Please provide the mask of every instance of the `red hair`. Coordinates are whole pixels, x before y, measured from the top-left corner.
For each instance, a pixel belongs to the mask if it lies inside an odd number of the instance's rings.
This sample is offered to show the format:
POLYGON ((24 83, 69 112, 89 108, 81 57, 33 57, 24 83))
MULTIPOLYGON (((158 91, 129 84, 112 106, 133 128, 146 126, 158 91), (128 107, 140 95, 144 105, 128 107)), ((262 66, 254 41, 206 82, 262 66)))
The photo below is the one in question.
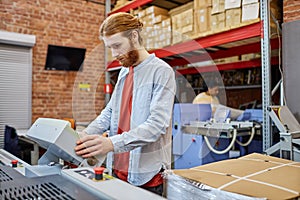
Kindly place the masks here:
POLYGON ((136 30, 138 32, 139 36, 139 40, 140 44, 142 43, 142 39, 140 35, 141 30, 142 32, 143 23, 139 21, 140 20, 136 17, 128 13, 122 12, 118 13, 116 13, 111 15, 105 19, 103 23, 101 24, 99 32, 101 37, 114 35, 114 34, 123 32, 125 37, 130 37, 132 30, 136 30))

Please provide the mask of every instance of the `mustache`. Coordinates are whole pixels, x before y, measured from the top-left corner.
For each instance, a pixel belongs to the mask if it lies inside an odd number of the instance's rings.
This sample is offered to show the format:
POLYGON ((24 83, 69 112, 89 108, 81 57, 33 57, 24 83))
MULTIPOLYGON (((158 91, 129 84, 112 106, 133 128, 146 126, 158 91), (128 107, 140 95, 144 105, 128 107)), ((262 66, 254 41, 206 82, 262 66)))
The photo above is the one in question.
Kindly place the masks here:
POLYGON ((128 53, 129 55, 130 53, 138 51, 144 49, 141 47, 137 48, 133 48, 125 53, 124 53, 120 55, 115 57, 115 59, 119 60, 120 59, 127 58, 128 57, 128 53))

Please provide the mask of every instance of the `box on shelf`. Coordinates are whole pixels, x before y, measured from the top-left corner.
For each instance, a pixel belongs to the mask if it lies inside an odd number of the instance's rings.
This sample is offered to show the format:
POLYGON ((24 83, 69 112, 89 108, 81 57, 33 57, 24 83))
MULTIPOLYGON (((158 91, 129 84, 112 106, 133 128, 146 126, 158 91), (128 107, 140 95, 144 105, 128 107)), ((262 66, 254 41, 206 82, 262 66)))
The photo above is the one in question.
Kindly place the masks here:
POLYGON ((236 27, 240 25, 241 21, 241 9, 239 8, 233 8, 235 9, 230 9, 225 11, 226 23, 225 21, 226 27, 236 27))
POLYGON ((169 16, 169 18, 162 20, 162 21, 161 24, 162 22, 162 27, 166 28, 171 30, 171 19, 169 16))
POLYGON ((246 4, 242 6, 242 22, 251 20, 259 18, 259 7, 260 9, 259 3, 253 3, 251 4, 246 4))
POLYGON ((242 5, 244 5, 253 3, 257 3, 260 1, 258 0, 242 0, 242 5))
POLYGON ((225 13, 223 12, 224 13, 220 13, 211 15, 211 30, 214 32, 219 32, 224 30, 225 28, 225 13))
POLYGON ((113 10, 112 11, 116 10, 121 7, 122 7, 127 4, 131 2, 132 1, 126 0, 117 0, 117 2, 116 2, 113 10))
POLYGON ((212 9, 211 14, 215 14, 224 12, 225 10, 225 0, 212 0, 212 9))
POLYGON ((166 19, 161 21, 160 23, 152 24, 150 26, 146 27, 144 27, 143 35, 142 36, 144 39, 144 44, 147 50, 148 49, 149 50, 161 48, 167 46, 169 46, 171 43, 172 34, 171 30, 171 22, 170 18, 168 18, 166 19))
POLYGON ((245 54, 241 55, 241 61, 247 61, 255 59, 261 58, 261 57, 260 53, 248 53, 250 54, 245 54))
POLYGON ((194 26, 196 33, 201 33, 206 32, 210 30, 210 25, 211 9, 213 8, 209 7, 205 7, 201 8, 195 8, 194 13, 194 26))
POLYGON ((193 15, 194 7, 194 2, 190 2, 190 3, 184 5, 173 9, 169 11, 169 14, 171 18, 172 28, 172 42, 173 44, 186 40, 190 39, 194 34, 194 13, 193 15))
POLYGON ((153 20, 153 24, 161 23, 162 21, 169 18, 168 16, 162 15, 156 15, 158 16, 154 16, 153 20))
POLYGON ((225 10, 228 9, 236 8, 240 8, 241 6, 241 0, 225 0, 225 10))
POLYGON ((146 15, 152 14, 157 15, 168 15, 168 11, 169 10, 165 9, 155 6, 151 6, 145 9, 146 11, 145 10, 146 14, 145 12, 146 15))
POLYGON ((170 17, 163 15, 157 15, 153 13, 152 13, 150 14, 149 14, 143 17, 142 19, 146 24, 151 25, 158 24, 156 23, 161 23, 163 19, 164 20, 170 17))
POLYGON ((165 9, 155 6, 151 6, 144 9, 139 8, 133 11, 131 11, 131 13, 139 17, 141 21, 142 21, 144 25, 144 29, 143 34, 145 48, 149 50, 161 48, 165 46, 169 46, 171 43, 171 20, 168 13, 169 11, 165 9))
POLYGON ((212 0, 194 0, 194 7, 195 9, 199 8, 208 7, 212 6, 212 0))
POLYGON ((207 199, 218 196, 227 199, 252 199, 256 198, 277 199, 298 199, 300 195, 300 163, 289 160, 279 158, 255 153, 249 155, 241 157, 237 159, 231 159, 212 163, 184 170, 172 170, 173 174, 182 178, 182 182, 177 181, 175 182, 172 181, 172 176, 167 175, 168 183, 168 194, 178 198, 189 199, 203 197, 202 195, 214 195, 207 199), (172 189, 171 184, 176 184, 176 190, 169 191, 169 188, 172 189), (242 195, 245 197, 242 198, 228 195, 242 195), (186 189, 192 184, 193 189, 186 189))
POLYGON ((145 17, 146 15, 146 10, 144 9, 135 9, 137 10, 133 10, 133 14, 139 18, 140 19, 145 17))
MULTIPOLYGON (((277 21, 279 24, 282 23, 282 1, 280 0, 272 0, 270 4, 270 9, 271 13, 270 18, 270 22, 271 32, 277 32, 277 23, 276 25, 277 21), (275 17, 275 21, 274 19, 275 17)), ((259 19, 260 15, 260 3, 253 3, 249 4, 246 4, 242 6, 242 22, 246 22, 259 19)))
POLYGON ((239 60, 239 56, 234 56, 230 57, 217 59, 214 59, 214 63, 216 64, 220 64, 229 63, 238 62, 239 60))

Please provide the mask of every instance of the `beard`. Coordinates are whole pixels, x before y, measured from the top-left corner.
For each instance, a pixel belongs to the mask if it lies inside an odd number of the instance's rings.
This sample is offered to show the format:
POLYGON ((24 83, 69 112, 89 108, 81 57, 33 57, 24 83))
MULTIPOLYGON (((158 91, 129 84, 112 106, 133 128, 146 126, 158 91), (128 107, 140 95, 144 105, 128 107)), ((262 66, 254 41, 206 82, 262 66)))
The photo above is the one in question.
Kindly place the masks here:
POLYGON ((122 66, 127 67, 127 68, 132 66, 138 62, 139 58, 139 54, 138 50, 134 49, 132 44, 131 46, 133 50, 130 51, 123 55, 119 56, 116 58, 122 66))

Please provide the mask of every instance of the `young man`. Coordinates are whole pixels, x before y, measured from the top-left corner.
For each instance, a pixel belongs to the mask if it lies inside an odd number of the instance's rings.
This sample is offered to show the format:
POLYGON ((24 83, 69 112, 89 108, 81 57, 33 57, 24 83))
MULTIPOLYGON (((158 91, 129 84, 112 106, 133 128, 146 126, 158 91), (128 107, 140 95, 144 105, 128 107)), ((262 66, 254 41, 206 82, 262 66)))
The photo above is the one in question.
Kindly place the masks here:
POLYGON ((160 172, 164 169, 169 167, 171 162, 171 118, 176 87, 174 71, 169 65, 154 55, 148 53, 142 44, 141 32, 143 25, 137 18, 127 13, 118 13, 110 16, 103 22, 100 28, 100 35, 107 47, 111 49, 113 55, 120 63, 123 66, 121 70, 111 98, 109 102, 98 117, 85 129, 75 148, 76 153, 84 158, 87 158, 98 155, 104 155, 110 152, 114 152, 113 167, 114 174, 119 178, 136 186, 142 187, 158 194, 162 194, 162 184, 163 180, 160 172), (100 135, 109 129, 109 137, 104 137, 100 135))

